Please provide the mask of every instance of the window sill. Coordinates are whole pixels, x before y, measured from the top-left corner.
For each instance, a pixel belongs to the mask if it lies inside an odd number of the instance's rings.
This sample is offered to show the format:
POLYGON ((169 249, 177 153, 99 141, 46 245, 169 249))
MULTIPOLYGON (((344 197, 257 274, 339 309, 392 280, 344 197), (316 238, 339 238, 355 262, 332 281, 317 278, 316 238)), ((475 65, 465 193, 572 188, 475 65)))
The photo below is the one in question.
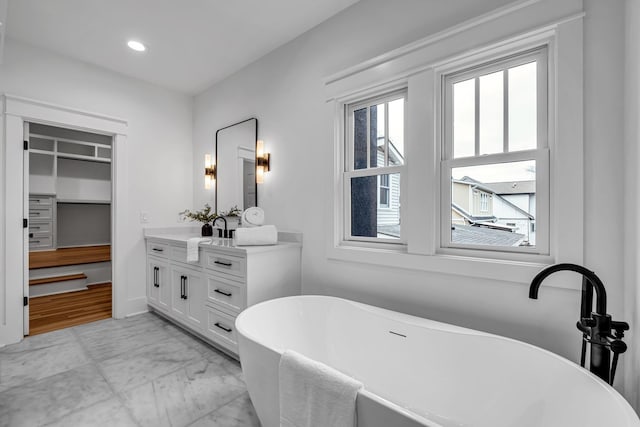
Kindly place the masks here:
MULTIPOLYGON (((406 246, 395 248, 378 248, 370 246, 358 246, 345 244, 328 248, 327 258, 338 261, 371 264, 394 268, 416 270, 435 273, 448 274, 524 284, 529 284, 533 278, 540 270, 554 262, 550 256, 535 256, 527 255, 527 261, 475 257, 449 254, 441 254, 427 255, 408 253, 406 246)), ((579 283, 563 283, 549 280, 549 286, 567 289, 580 290, 579 283)))

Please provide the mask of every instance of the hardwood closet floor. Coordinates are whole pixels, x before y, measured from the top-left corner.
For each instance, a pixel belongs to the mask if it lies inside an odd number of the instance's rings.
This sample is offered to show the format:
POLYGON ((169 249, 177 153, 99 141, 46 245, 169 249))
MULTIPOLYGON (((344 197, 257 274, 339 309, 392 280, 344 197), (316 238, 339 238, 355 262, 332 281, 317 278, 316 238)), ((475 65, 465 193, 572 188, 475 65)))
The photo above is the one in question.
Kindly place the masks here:
POLYGON ((53 295, 29 298, 29 307, 30 336, 78 325, 112 317, 112 283, 101 284, 89 285, 88 290, 84 290, 53 295))

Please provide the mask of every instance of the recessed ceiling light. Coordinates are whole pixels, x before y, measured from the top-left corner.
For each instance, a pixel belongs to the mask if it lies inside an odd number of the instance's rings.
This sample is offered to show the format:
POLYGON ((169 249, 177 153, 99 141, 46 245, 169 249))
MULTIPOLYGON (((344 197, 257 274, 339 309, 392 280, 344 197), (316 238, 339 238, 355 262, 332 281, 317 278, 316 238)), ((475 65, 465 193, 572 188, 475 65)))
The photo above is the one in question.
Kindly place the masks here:
POLYGON ((140 52, 142 52, 146 50, 146 46, 140 42, 132 40, 129 40, 127 44, 130 49, 140 52))

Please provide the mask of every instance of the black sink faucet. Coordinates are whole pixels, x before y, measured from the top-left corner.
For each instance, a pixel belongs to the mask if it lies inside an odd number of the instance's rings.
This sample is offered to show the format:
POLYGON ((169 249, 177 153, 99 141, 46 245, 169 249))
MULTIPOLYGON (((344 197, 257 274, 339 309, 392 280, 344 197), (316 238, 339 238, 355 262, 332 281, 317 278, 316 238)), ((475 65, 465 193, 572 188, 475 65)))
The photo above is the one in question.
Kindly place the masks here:
POLYGON ((608 383, 613 384, 619 354, 624 353, 628 347, 622 340, 625 331, 629 329, 629 325, 625 322, 612 321, 611 316, 606 313, 607 297, 604 285, 595 273, 579 265, 568 263, 562 263, 546 267, 535 276, 530 285, 529 298, 537 300, 539 288, 543 280, 553 273, 560 271, 573 271, 583 275, 580 319, 577 323, 577 328, 583 333, 581 364, 584 368, 587 343, 591 345, 590 358, 590 371, 608 383), (593 294, 594 288, 596 295, 596 311, 592 313, 593 303, 593 294), (611 364, 610 352, 614 353, 613 363, 611 364), (612 330, 616 331, 613 335, 612 330))
POLYGON ((228 236, 228 232, 227 223, 226 219, 222 216, 219 216, 215 218, 212 223, 212 226, 215 226, 215 224, 218 220, 222 219, 224 222, 224 231, 223 235, 219 235, 219 237, 222 237, 227 238, 228 236))

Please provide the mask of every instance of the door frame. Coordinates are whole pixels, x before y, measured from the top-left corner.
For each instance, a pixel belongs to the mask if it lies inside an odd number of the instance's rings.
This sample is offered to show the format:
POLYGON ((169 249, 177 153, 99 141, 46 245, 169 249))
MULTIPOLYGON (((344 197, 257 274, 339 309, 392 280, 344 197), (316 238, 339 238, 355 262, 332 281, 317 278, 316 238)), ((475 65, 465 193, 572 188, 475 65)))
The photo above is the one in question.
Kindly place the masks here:
POLYGON ((0 295, 4 294, 5 298, 0 298, 0 344, 7 344, 20 341, 23 337, 24 323, 23 299, 25 282, 28 284, 28 241, 28 230, 21 227, 23 218, 28 218, 28 211, 24 211, 24 198, 28 193, 28 188, 24 188, 24 155, 23 142, 25 121, 102 134, 111 136, 113 143, 112 152, 111 251, 112 273, 112 318, 122 318, 126 316, 127 304, 125 243, 126 239, 126 218, 128 198, 127 177, 127 120, 87 111, 8 94, 2 94, 3 113, 1 122, 4 150, 0 150, 0 167, 4 166, 4 184, 0 190, 0 200, 4 200, 6 208, 0 210, 0 225, 4 230, 4 239, 0 239, 0 271, 4 271, 4 275, 0 275, 0 295))

